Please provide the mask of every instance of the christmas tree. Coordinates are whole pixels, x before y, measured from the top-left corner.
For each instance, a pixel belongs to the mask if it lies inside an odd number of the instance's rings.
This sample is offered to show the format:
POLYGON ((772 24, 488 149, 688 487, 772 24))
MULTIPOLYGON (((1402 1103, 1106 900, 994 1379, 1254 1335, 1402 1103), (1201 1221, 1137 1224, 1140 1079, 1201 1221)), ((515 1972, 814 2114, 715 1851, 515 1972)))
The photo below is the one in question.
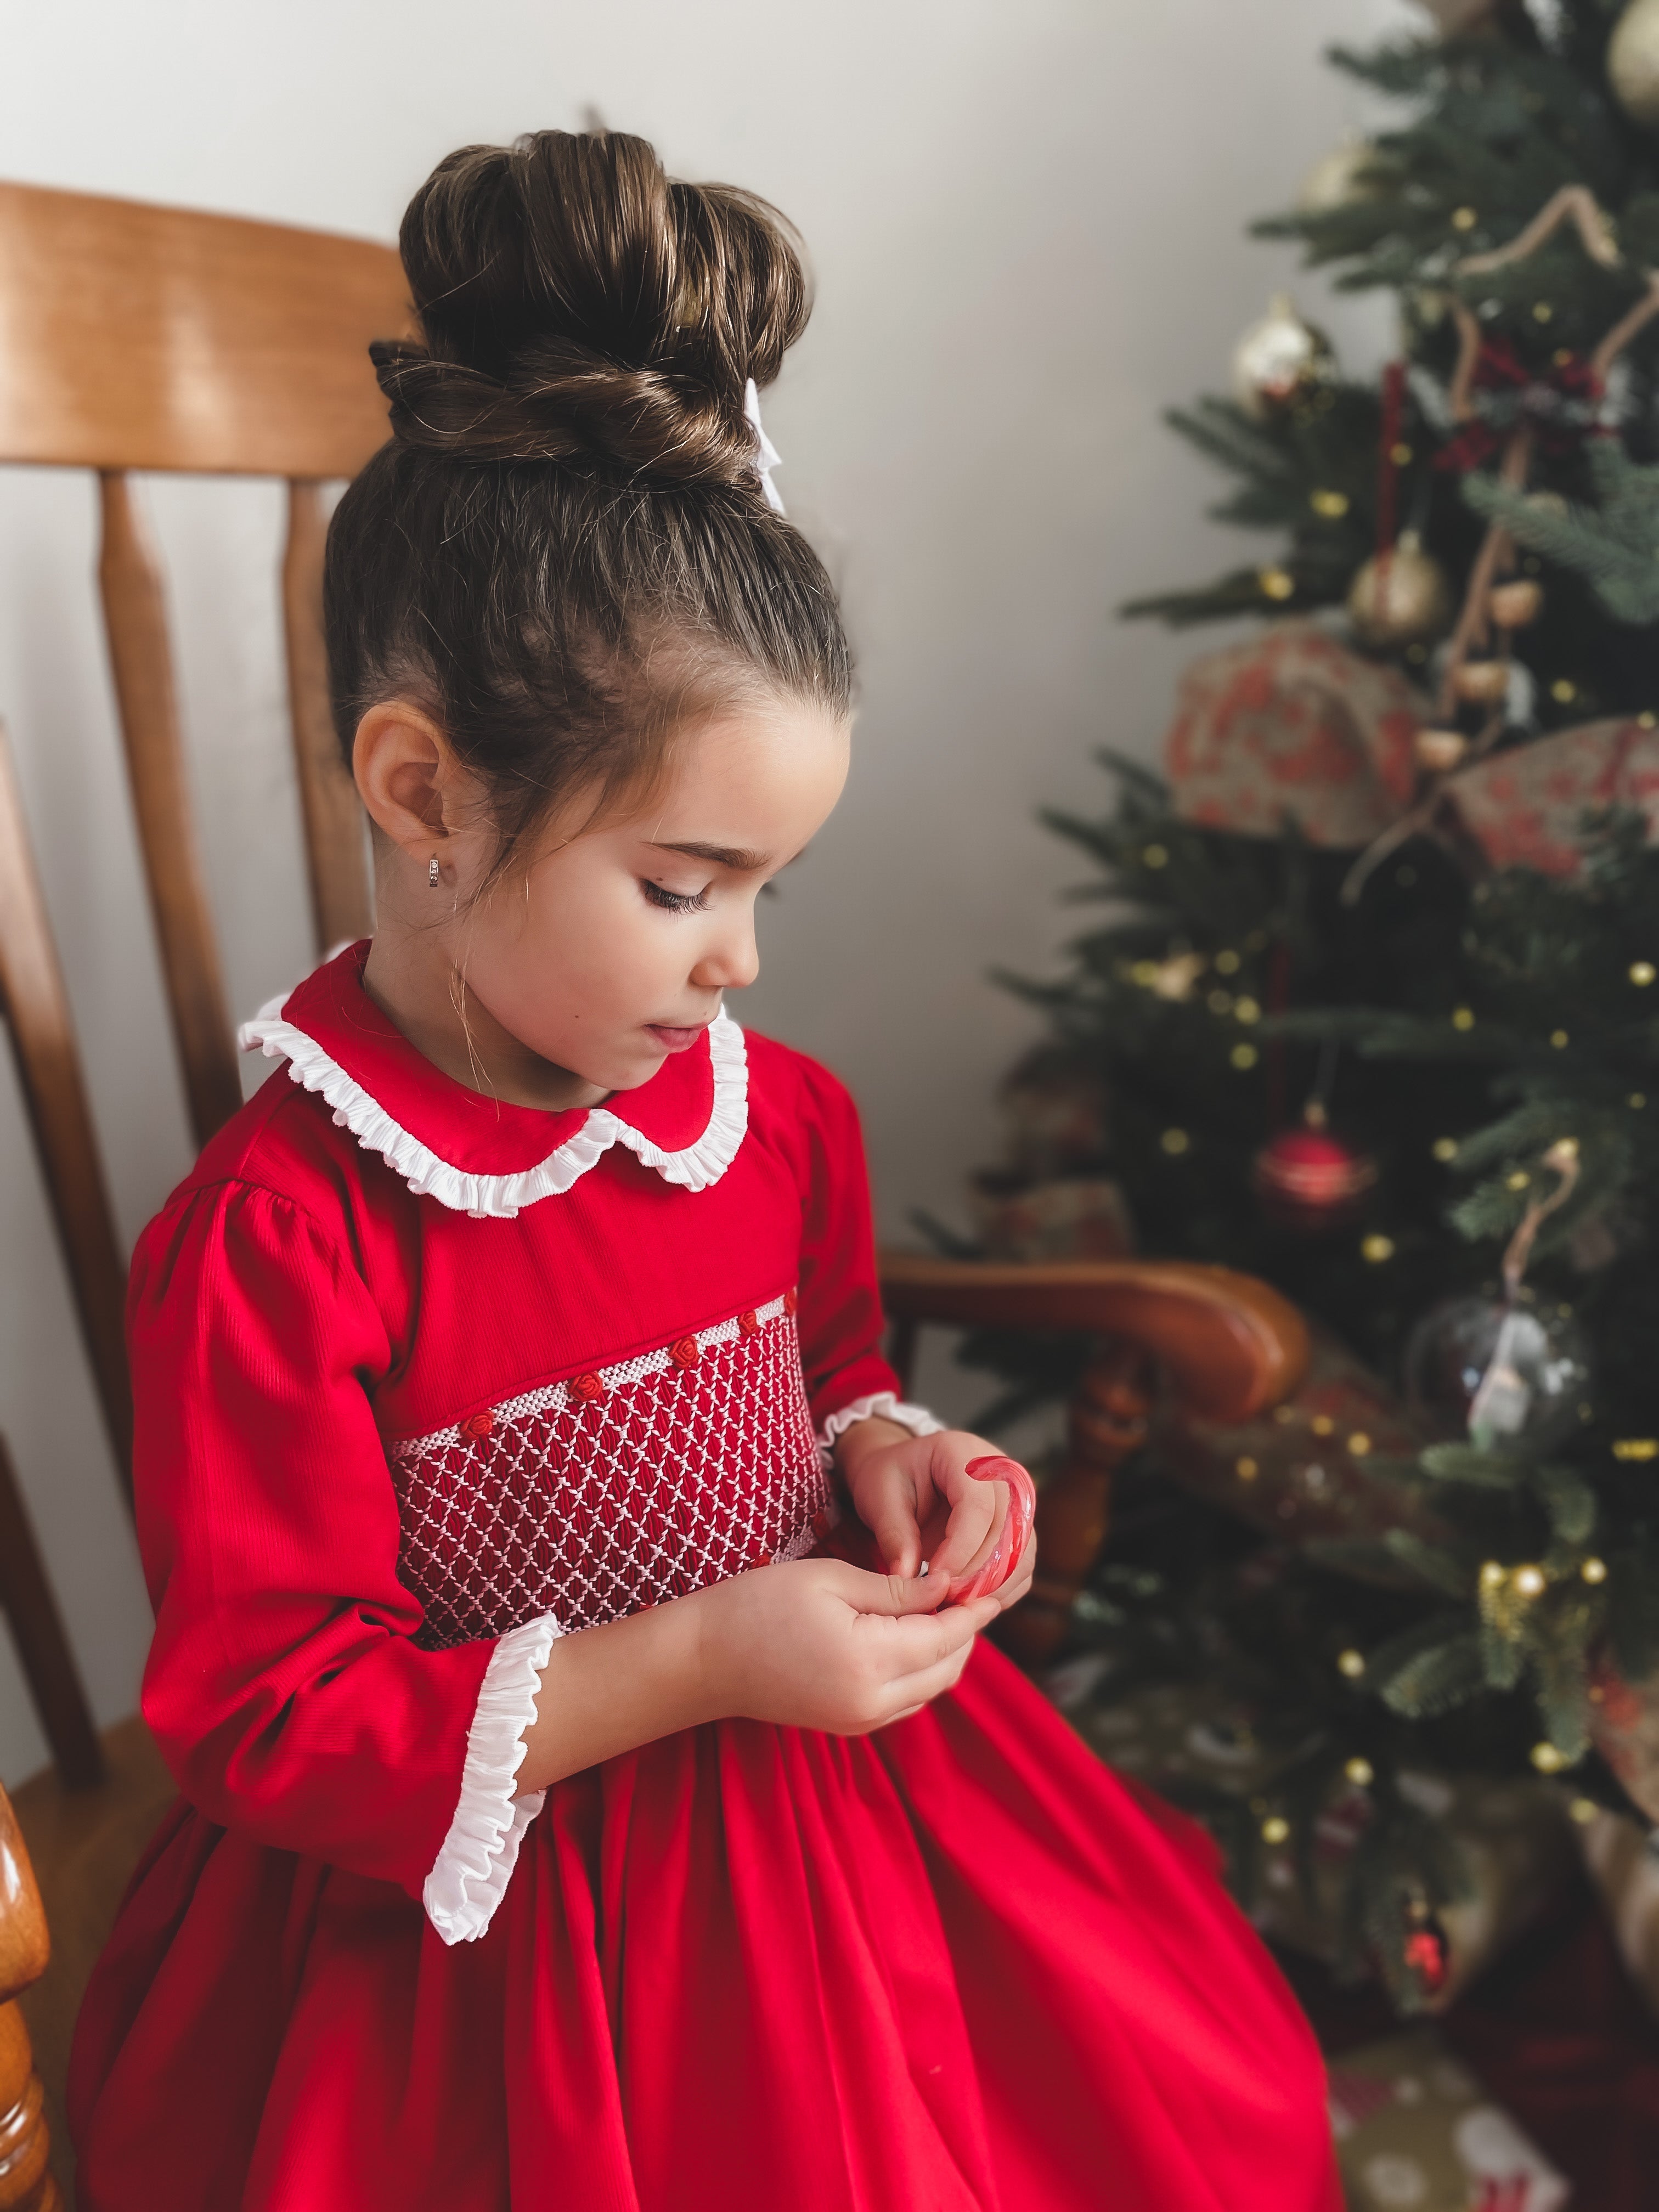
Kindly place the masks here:
MULTIPOLYGON (((1340 1913, 1344 1962, 1377 1966, 1406 2006, 1431 1998, 1445 1972, 1444 1922, 1471 1880, 1441 1782, 1558 1778, 1579 1819, 1604 1805, 1659 1816, 1659 1292, 1650 1240, 1659 1196, 1659 0, 1442 0, 1436 35, 1331 61, 1396 104, 1397 125, 1331 156, 1260 235, 1295 239, 1347 289, 1385 288, 1399 299, 1399 355, 1376 384, 1345 380, 1327 342, 1283 297, 1238 345, 1232 394, 1171 412, 1170 422, 1235 480, 1218 515, 1266 536, 1257 556, 1206 586, 1161 592, 1124 611, 1180 625, 1255 614, 1261 630, 1196 662, 1185 682, 1160 777, 1109 753, 1109 811, 1048 818, 1090 865, 1077 896, 1103 907, 1054 980, 1007 979, 1048 1017, 1054 1040, 1012 1079, 1023 1173, 1131 1211, 1140 1248, 1259 1273, 1300 1303, 1322 1332, 1304 1397, 1248 1436, 1163 1431, 1124 1483, 1103 1567, 1077 1609, 1077 1638, 1111 1660, 1091 1712, 1109 1744, 1111 1706, 1147 1683, 1225 1679, 1249 1711, 1245 1789, 1191 1774, 1176 1786, 1224 1838, 1247 1898, 1275 1849, 1311 1897, 1321 1833, 1349 1819, 1340 1913)), ((982 1335, 963 1355, 1002 1376, 996 1419, 1066 1388, 1087 1348, 982 1335)))

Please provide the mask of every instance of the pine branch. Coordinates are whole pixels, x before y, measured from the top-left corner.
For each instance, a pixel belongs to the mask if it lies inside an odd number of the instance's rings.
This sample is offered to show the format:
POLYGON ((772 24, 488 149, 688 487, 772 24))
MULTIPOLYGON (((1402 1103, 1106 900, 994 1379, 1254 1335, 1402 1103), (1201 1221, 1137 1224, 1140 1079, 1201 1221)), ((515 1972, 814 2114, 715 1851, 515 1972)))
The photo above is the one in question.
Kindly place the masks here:
POLYGON ((1468 1599, 1474 1584, 1468 1565, 1448 1547, 1431 1544, 1407 1529, 1389 1529, 1382 1540, 1385 1553, 1426 1585, 1455 1599, 1468 1599))
POLYGON ((1486 1490, 1515 1492, 1522 1481, 1523 1471, 1516 1462, 1507 1455, 1478 1449, 1474 1446, 1447 1443, 1432 1445, 1425 1449, 1419 1462, 1425 1474, 1437 1482, 1486 1490))
POLYGON ((1593 1540, 1598 1516, 1595 1494, 1587 1482, 1569 1467, 1543 1463, 1530 1469, 1531 1486, 1546 1507, 1554 1542, 1569 1553, 1581 1553, 1593 1540))
POLYGON ((1449 1710, 1480 1694, 1486 1686, 1479 1637, 1462 1610, 1437 1613, 1387 1640, 1370 1655, 1364 1680, 1392 1710, 1409 1718, 1423 1718, 1449 1710))
POLYGON ((1643 1681, 1659 1662, 1659 1547, 1645 1541, 1613 1553, 1608 1560, 1607 1623, 1609 1642, 1615 1663, 1627 1681, 1643 1681))
POLYGON ((1596 504, 1575 504, 1559 513, 1489 477, 1472 475, 1464 482, 1463 496, 1473 509, 1488 521, 1502 522, 1520 542, 1585 579, 1613 619, 1639 628, 1659 621, 1659 466, 1638 466, 1613 440, 1601 440, 1590 448, 1589 465, 1596 504))
POLYGON ((1237 474, 1269 483, 1291 483, 1296 472, 1284 440, 1254 422, 1236 403, 1205 396, 1190 410, 1174 407, 1165 411, 1164 420, 1206 457, 1237 474))

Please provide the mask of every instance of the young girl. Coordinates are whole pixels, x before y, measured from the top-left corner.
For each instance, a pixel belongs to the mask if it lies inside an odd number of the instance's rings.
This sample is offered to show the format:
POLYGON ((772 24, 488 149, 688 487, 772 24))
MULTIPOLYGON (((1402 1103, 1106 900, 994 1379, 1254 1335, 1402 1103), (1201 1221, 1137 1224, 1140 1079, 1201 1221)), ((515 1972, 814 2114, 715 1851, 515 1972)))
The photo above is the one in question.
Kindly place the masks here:
POLYGON ((143 1708, 183 1793, 138 1873, 83 2010, 70 2092, 87 2212, 1327 2212, 1336 2204, 1318 2056, 1285 1990, 1185 1824, 1148 1815, 979 1633, 1030 1583, 1030 1556, 996 1595, 967 1597, 1003 1489, 966 1471, 993 1448, 902 1403, 884 1358, 860 1139, 846 1092, 810 1060, 738 1030, 721 997, 755 977, 754 901, 829 815, 847 771, 850 664, 829 578, 776 505, 755 399, 806 319, 801 265, 774 211, 738 191, 671 184, 641 140, 549 133, 445 161, 410 207, 401 246, 426 343, 374 349, 394 434, 343 497, 331 532, 325 595, 336 714, 375 834, 380 927, 249 1024, 246 1041, 281 1063, 142 1238, 131 1291, 140 1534, 158 1621, 143 1708), (874 1537, 885 1575, 813 1553, 836 1490, 874 1537))

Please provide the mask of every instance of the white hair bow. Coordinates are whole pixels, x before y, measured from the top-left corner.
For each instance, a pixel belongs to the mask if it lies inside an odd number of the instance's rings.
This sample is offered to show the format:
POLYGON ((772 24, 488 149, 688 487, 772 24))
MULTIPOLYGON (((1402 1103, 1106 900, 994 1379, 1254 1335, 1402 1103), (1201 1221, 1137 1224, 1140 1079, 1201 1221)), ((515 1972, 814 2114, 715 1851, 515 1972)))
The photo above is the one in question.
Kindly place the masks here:
POLYGON ((762 420, 758 389, 752 376, 746 382, 744 408, 745 416, 756 433, 758 450, 757 469, 769 506, 781 514, 785 513, 784 503, 771 479, 771 471, 781 465, 781 457, 764 429, 762 420))

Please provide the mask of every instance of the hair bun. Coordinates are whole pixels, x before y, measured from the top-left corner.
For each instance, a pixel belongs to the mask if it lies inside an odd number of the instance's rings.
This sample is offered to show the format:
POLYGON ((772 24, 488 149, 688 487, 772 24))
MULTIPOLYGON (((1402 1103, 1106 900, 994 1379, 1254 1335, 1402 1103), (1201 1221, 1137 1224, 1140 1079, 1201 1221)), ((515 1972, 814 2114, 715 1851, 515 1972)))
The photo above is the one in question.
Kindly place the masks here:
POLYGON ((400 251, 426 343, 381 343, 370 349, 399 441, 471 459, 586 460, 666 481, 757 486, 756 436, 743 411, 746 380, 768 384, 806 322, 810 304, 800 256, 785 220, 764 201, 732 187, 672 183, 647 142, 625 135, 543 131, 507 147, 465 147, 442 161, 412 200, 400 231, 400 251))

